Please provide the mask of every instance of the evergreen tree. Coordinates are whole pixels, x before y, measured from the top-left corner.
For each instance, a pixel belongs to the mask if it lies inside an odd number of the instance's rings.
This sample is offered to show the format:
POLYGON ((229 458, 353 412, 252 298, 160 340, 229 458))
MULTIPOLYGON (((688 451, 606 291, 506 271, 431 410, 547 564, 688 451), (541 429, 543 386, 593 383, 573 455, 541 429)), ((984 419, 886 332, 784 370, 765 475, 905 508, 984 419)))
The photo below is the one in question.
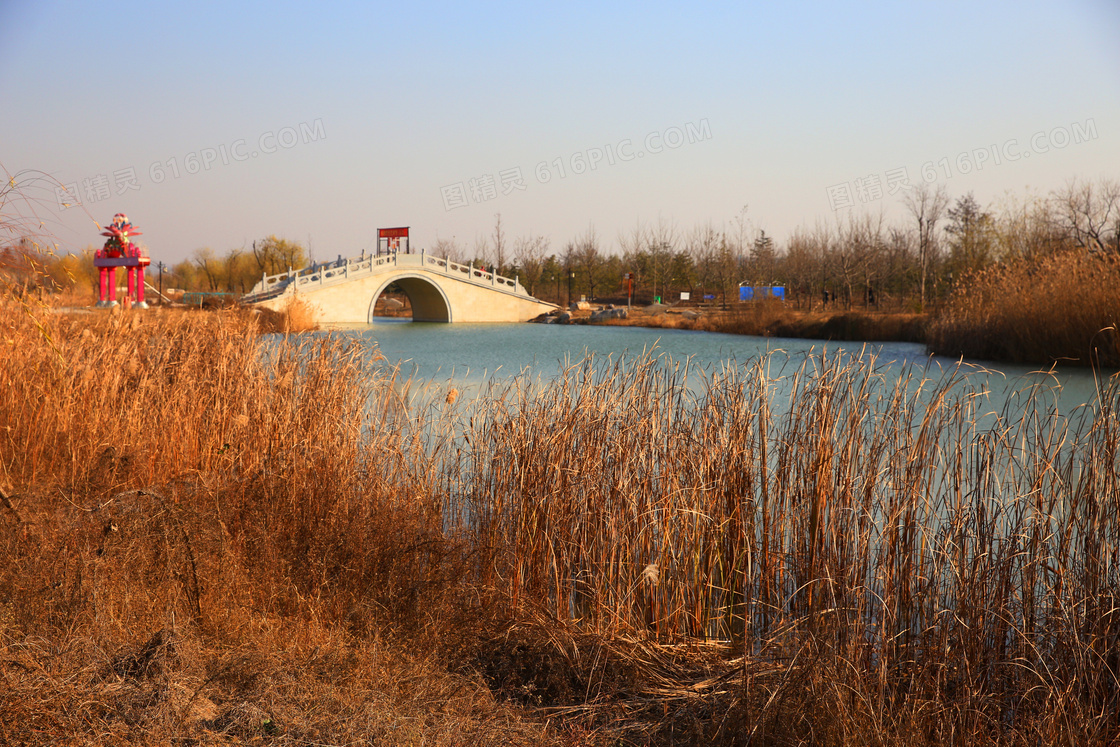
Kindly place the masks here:
POLYGON ((949 220, 945 230, 948 235, 949 254, 947 270, 957 278, 963 273, 981 268, 993 261, 995 243, 994 222, 990 214, 982 210, 971 192, 957 199, 954 206, 948 209, 947 216, 949 220))

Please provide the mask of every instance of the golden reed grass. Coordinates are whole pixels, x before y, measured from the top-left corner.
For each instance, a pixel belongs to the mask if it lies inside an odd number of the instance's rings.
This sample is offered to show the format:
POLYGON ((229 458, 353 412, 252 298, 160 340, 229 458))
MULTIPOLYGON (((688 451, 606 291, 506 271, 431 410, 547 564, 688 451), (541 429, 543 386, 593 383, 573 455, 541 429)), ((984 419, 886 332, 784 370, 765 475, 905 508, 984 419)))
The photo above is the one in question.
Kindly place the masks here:
POLYGON ((1053 363, 1120 368, 1120 292, 1120 257, 1114 254, 1089 254, 1079 250, 1035 258, 1024 258, 991 266, 961 280, 931 326, 928 341, 931 351, 948 356, 1030 363, 1053 363))
POLYGON ((262 332, 287 334, 300 333, 317 330, 319 326, 315 319, 315 314, 308 304, 297 296, 291 296, 284 305, 281 311, 274 311, 264 308, 257 308, 252 312, 259 317, 256 321, 257 326, 262 332))
POLYGON ((1058 413, 1046 388, 1027 389, 997 408, 961 372, 936 380, 879 366, 872 358, 814 355, 797 364, 775 355, 709 370, 652 356, 571 364, 554 382, 499 382, 475 397, 406 380, 344 335, 261 339, 251 316, 232 312, 97 316, 41 315, 6 300, 0 303, 0 559, 0 660, 8 693, 0 699, 0 737, 11 743, 260 739, 299 743, 405 742, 567 743, 1112 744, 1120 735, 1120 495, 1116 382, 1082 411, 1058 413))
POLYGON ((364 428, 371 412, 386 426, 398 415, 391 371, 372 366, 367 352, 329 339, 261 345, 256 316, 234 311, 64 315, 2 299, 0 308, 0 632, 0 743, 13 744, 223 743, 264 739, 286 743, 456 743, 465 737, 486 744, 551 740, 473 681, 405 648, 403 638, 443 614, 439 598, 454 596, 455 557, 408 459, 411 447, 396 428, 364 428))
POLYGON ((464 443, 442 469, 460 530, 478 547, 480 583, 506 591, 512 604, 544 605, 558 620, 574 620, 605 636, 649 636, 662 641, 725 639, 748 662, 812 660, 794 697, 800 731, 769 701, 750 716, 751 697, 728 705, 725 714, 806 736, 825 730, 836 743, 1111 743, 1118 737, 1120 693, 1120 564, 1117 390, 1115 381, 1088 410, 1070 416, 1054 412, 1044 391, 1028 391, 1011 405, 996 408, 961 373, 931 382, 915 371, 880 370, 874 361, 819 355, 788 371, 778 355, 710 372, 656 359, 580 363, 540 390, 521 382, 477 400, 464 443), (804 715, 810 703, 825 709, 816 717, 804 715))

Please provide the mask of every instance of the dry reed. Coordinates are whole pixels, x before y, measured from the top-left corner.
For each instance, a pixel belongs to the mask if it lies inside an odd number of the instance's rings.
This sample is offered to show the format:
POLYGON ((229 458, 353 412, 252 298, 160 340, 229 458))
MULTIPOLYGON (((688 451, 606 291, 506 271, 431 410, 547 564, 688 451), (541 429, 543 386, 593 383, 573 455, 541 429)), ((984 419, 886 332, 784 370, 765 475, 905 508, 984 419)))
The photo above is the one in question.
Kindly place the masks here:
POLYGON ((408 381, 344 336, 288 337, 262 345, 252 316, 230 312, 73 317, 36 314, 0 301, 0 433, 0 663, 9 695, 0 698, 0 737, 9 742, 273 739, 289 743, 416 742, 536 742, 927 744, 1113 744, 1120 735, 1120 496, 1116 383, 1078 413, 1057 412, 1046 388, 1029 389, 997 409, 963 373, 928 381, 921 370, 889 371, 870 358, 811 355, 796 365, 777 355, 709 370, 652 356, 577 362, 548 384, 513 379, 473 397, 408 381))
MULTIPOLYGON (((1031 392, 1004 410, 993 410, 983 392, 958 375, 932 382, 913 369, 899 377, 866 360, 819 356, 788 372, 774 356, 707 374, 655 359, 574 366, 540 392, 522 383, 483 398, 456 458, 443 469, 462 532, 478 545, 480 583, 507 591, 512 604, 532 604, 605 636, 649 636, 659 641, 721 640, 751 663, 813 661, 796 697, 826 708, 829 717, 801 725, 810 734, 823 727, 836 742, 1111 744, 1118 736, 1120 617, 1116 612, 1120 534, 1115 381, 1087 411, 1068 415, 1050 410, 1044 390, 1031 392)), ((720 723, 730 718, 780 731, 782 707, 727 699, 720 723)))
POLYGON ((269 738, 287 743, 422 742, 453 745, 466 736, 483 743, 549 741, 542 729, 496 701, 478 680, 456 674, 429 654, 411 654, 405 641, 453 607, 458 552, 446 539, 408 460, 412 447, 396 428, 366 428, 369 412, 384 426, 400 416, 393 372, 365 352, 332 339, 281 340, 262 348, 256 316, 238 312, 175 312, 63 315, 0 301, 0 559, 0 743, 153 743, 187 739, 206 743, 269 738))
POLYGON ((254 313, 258 316, 257 325, 262 332, 267 332, 283 334, 296 334, 319 329, 313 309, 298 296, 294 294, 284 304, 281 311, 275 311, 262 307, 254 308, 254 313))
POLYGON ((934 353, 980 359, 1049 364, 1053 363, 1120 368, 1120 293, 1120 258, 1113 254, 1088 254, 1083 251, 1069 251, 1037 258, 1022 258, 995 265, 967 277, 960 282, 930 329, 929 346, 934 353))

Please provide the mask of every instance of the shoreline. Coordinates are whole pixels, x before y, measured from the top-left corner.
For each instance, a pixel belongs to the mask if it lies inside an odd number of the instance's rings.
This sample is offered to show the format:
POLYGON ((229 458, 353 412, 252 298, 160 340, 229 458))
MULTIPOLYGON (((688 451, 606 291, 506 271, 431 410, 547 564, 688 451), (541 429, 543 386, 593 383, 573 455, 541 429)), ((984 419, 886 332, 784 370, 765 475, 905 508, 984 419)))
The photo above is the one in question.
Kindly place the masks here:
POLYGON ((542 322, 691 330, 755 336, 863 342, 911 342, 928 344, 926 332, 931 318, 929 314, 858 309, 805 311, 764 305, 724 308, 634 306, 630 308, 608 304, 595 304, 583 309, 565 312, 571 317, 566 321, 542 322), (624 317, 594 319, 595 312, 612 309, 627 311, 624 317))
MULTIPOLYGON (((1115 332, 1108 327, 1093 338, 1099 345, 1097 352, 1080 355, 1046 355, 1038 350, 1018 348, 1009 355, 1002 355, 1000 349, 989 344, 982 350, 949 348, 938 326, 945 327, 944 320, 931 312, 883 311, 859 307, 834 310, 803 310, 784 307, 779 303, 756 303, 726 308, 656 305, 626 307, 609 303, 584 303, 579 310, 557 310, 524 323, 566 324, 669 329, 761 337, 868 343, 901 342, 922 344, 930 354, 953 358, 961 357, 996 363, 1084 368, 1091 367, 1115 373, 1110 351, 1117 345, 1115 332), (609 311, 625 312, 625 316, 596 316, 609 311), (1105 360, 1093 361, 1094 355, 1105 360)), ((289 314, 257 310, 261 331, 298 334, 328 328, 314 322, 300 309, 294 309, 289 314)), ((48 307, 52 314, 92 314, 95 309, 69 305, 48 307)), ((411 309, 406 304, 403 308, 381 309, 377 317, 403 319, 411 317, 411 309)), ((189 314, 199 309, 167 307, 189 314)))
POLYGON ((593 313, 611 308, 611 304, 591 304, 585 309, 559 313, 571 315, 569 321, 552 323, 583 324, 689 330, 761 337, 773 337, 846 342, 909 342, 923 345, 928 353, 951 358, 960 357, 998 363, 1085 368, 1116 372, 1118 368, 1109 357, 1118 344, 1115 329, 1107 328, 1093 338, 1099 345, 1095 351, 1078 355, 1061 354, 1047 355, 1039 348, 1004 348, 988 345, 981 350, 972 339, 961 340, 949 339, 938 329, 945 326, 944 318, 929 312, 881 311, 858 308, 835 310, 803 310, 784 308, 779 304, 764 303, 725 309, 686 307, 630 307, 625 317, 593 319, 593 313))

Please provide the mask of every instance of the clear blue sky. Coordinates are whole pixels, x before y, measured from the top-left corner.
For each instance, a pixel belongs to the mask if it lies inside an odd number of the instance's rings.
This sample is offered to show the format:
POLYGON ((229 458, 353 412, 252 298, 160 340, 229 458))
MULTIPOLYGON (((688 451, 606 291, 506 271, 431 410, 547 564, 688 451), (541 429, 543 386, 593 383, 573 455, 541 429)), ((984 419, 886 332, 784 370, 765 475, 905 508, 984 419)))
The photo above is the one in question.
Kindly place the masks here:
POLYGON ((687 9, 679 3, 471 4, 148 3, 0 0, 0 162, 10 173, 34 168, 78 189, 85 208, 60 209, 54 189, 38 193, 40 210, 65 251, 100 242, 90 218, 104 224, 125 211, 143 233, 154 259, 175 263, 204 245, 220 253, 271 234, 308 242, 319 260, 373 249, 377 227, 411 225, 416 247, 452 237, 468 247, 502 215, 508 238, 533 232, 551 237, 554 250, 593 224, 609 250, 620 232, 661 219, 687 230, 703 220, 725 225, 747 204, 752 224, 783 240, 795 227, 833 218, 843 204, 902 218, 894 181, 904 170, 911 183, 937 177, 954 197, 972 191, 983 204, 1032 190, 1043 194, 1072 178, 1120 177, 1120 4, 1113 0, 1030 0, 1015 2, 841 2, 739 3, 687 9), (598 154, 596 168, 573 173, 598 154))

